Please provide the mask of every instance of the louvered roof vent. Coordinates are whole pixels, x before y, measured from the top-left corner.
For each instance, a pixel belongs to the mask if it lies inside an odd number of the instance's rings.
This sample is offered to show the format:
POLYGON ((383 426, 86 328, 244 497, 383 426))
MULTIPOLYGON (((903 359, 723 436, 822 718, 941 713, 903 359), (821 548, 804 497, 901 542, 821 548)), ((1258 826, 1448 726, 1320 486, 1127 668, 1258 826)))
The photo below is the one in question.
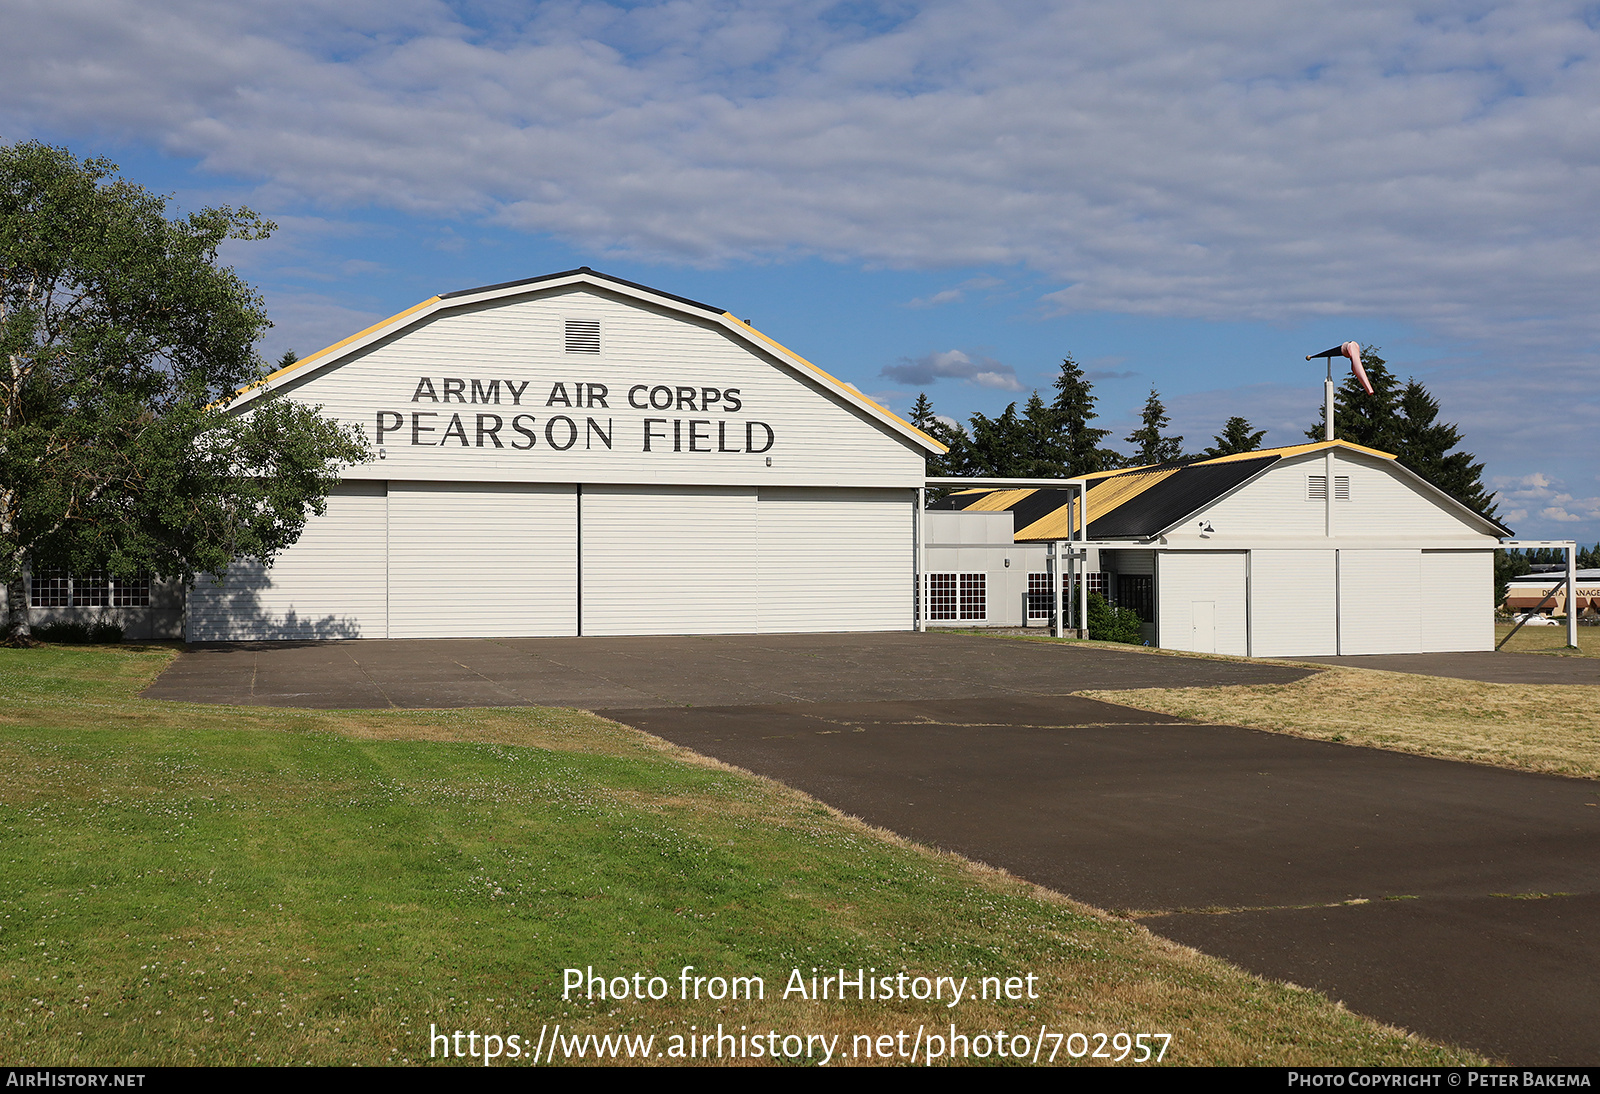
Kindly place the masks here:
POLYGON ((568 319, 565 322, 565 350, 569 353, 589 353, 598 354, 600 350, 600 320, 568 319))

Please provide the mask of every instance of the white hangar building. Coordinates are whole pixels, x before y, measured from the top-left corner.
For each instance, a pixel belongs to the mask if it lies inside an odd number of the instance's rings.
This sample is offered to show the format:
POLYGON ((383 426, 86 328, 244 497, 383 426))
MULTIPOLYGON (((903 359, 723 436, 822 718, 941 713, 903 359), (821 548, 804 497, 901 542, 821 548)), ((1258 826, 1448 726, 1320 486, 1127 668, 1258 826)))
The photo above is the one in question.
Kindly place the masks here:
POLYGON ((964 491, 919 517, 927 454, 944 450, 938 442, 725 311, 585 269, 438 296, 274 374, 234 403, 242 414, 268 391, 321 407, 330 416, 361 427, 376 448, 373 461, 350 469, 298 542, 267 567, 238 563, 217 583, 203 577, 189 590, 37 567, 29 580, 34 621, 113 619, 134 637, 178 635, 190 641, 611 635, 909 630, 917 626, 1045 625, 1053 614, 1045 544, 1070 539, 1088 587, 1141 614, 1150 643, 1178 650, 1269 656, 1492 649, 1492 553, 1506 529, 1460 505, 1384 454, 1337 441, 1096 475, 1057 487, 964 491), (1084 491, 1088 528, 1072 499, 1084 491))
POLYGON ((202 577, 186 598, 185 635, 191 641, 348 637, 379 638, 903 630, 914 627, 914 525, 927 454, 944 446, 725 311, 585 269, 438 296, 277 373, 236 403, 241 412, 267 391, 278 391, 364 429, 379 458, 346 471, 326 510, 271 567, 235 565, 219 586, 202 577))
MULTIPOLYGON (((1149 643, 1170 649, 1254 656, 1293 656, 1493 650, 1493 552, 1510 530, 1462 505, 1384 453, 1338 440, 1210 459, 1113 471, 1086 477, 1087 531, 1070 491, 1061 488, 961 491, 939 505, 955 512, 930 514, 931 539, 958 537, 960 542, 929 544, 928 571, 959 565, 974 572, 955 575, 960 588, 992 585, 1006 589, 995 605, 1017 623, 1023 581, 1043 578, 1043 543, 1072 539, 1092 589, 1141 614, 1149 643), (991 518, 1009 512, 1011 540, 1000 543, 991 518)), ((1048 583, 1031 607, 1038 623, 1048 614, 1048 583)))

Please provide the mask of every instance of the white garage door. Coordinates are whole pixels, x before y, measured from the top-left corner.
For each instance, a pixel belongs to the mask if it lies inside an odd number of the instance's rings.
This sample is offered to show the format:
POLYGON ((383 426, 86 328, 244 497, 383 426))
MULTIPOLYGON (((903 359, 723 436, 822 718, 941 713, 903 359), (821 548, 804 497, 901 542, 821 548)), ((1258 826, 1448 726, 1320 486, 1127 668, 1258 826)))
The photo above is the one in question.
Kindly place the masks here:
POLYGON ((186 637, 188 641, 269 640, 386 637, 386 575, 383 567, 386 512, 384 483, 337 484, 328 497, 324 516, 311 516, 298 543, 278 556, 270 570, 249 561, 234 564, 219 587, 209 576, 200 576, 186 599, 186 637))
POLYGON ((1264 657, 1336 655, 1338 651, 1337 570, 1334 550, 1255 550, 1250 553, 1250 603, 1251 655, 1264 657))
POLYGON ((1339 655, 1421 652, 1422 646, 1421 623, 1421 552, 1417 550, 1339 550, 1339 655))
MULTIPOLYGON (((388 512, 389 638, 441 637, 556 636, 577 634, 577 516, 575 487, 568 485, 390 482, 388 512)), ((363 564, 377 570, 381 552, 363 564)))
POLYGON ((1157 557, 1157 620, 1160 644, 1163 648, 1242 655, 1246 654, 1246 555, 1242 552, 1161 552, 1157 557))
POLYGON ((1493 557, 1490 551, 1424 551, 1421 555, 1421 578, 1420 597, 1422 649, 1426 652, 1487 651, 1494 647, 1493 612, 1493 557))
POLYGON ((759 573, 758 630, 764 633, 906 629, 912 622, 913 503, 907 491, 841 489, 762 488, 758 506, 759 573))
POLYGON ((581 498, 582 611, 584 635, 698 634, 751 632, 757 630, 757 493, 754 487, 706 487, 584 486, 581 498))

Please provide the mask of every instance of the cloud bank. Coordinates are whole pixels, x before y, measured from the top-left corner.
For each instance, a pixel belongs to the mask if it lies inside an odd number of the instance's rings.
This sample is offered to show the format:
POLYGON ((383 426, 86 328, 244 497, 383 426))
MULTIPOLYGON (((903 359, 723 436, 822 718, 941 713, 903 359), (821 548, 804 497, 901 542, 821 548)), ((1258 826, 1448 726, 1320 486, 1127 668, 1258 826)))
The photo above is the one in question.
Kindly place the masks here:
POLYGON ((688 0, 621 6, 578 1, 530 5, 263 0, 247 5, 181 0, 2 0, 0 132, 62 131, 140 140, 260 185, 283 200, 385 205, 422 214, 477 217, 570 240, 594 250, 705 264, 804 254, 897 267, 1024 265, 1056 281, 1047 308, 1237 318, 1383 313, 1407 317, 1451 337, 1506 336, 1553 352, 1589 345, 1600 243, 1598 34, 1582 5, 1550 2, 1180 3, 835 3, 688 0))

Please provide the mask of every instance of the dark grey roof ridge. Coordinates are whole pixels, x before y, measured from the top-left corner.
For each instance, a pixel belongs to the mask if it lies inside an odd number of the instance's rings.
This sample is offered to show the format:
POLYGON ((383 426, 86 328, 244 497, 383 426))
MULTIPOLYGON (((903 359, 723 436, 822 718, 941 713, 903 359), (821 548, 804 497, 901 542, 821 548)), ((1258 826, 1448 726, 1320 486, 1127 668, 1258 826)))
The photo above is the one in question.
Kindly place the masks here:
POLYGON ((657 296, 708 311, 720 316, 725 313, 725 309, 607 274, 583 266, 576 269, 440 294, 439 299, 444 300, 486 292, 537 284, 542 282, 584 274, 623 286, 644 291, 657 296))

